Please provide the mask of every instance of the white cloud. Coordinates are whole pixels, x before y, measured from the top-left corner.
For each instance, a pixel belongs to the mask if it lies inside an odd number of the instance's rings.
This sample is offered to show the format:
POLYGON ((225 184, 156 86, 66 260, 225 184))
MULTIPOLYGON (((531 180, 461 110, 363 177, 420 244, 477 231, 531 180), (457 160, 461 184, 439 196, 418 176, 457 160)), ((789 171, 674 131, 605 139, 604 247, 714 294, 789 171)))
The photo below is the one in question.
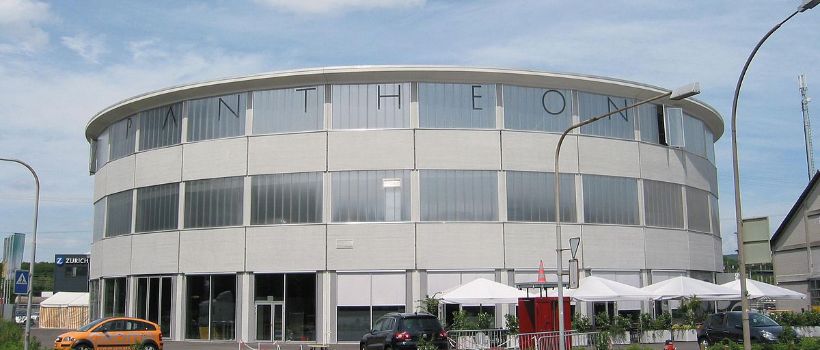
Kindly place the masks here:
POLYGON ((167 58, 167 52, 159 48, 160 40, 156 39, 147 39, 143 40, 128 42, 128 49, 131 54, 134 61, 142 61, 150 59, 160 59, 167 58))
POLYGON ((257 2, 274 8, 296 13, 309 14, 327 14, 363 10, 419 7, 424 5, 425 0, 312 0, 308 1, 302 0, 257 0, 257 2))
POLYGON ((91 36, 85 33, 81 33, 74 36, 63 36, 61 39, 62 44, 80 56, 88 62, 97 64, 101 55, 105 54, 107 50, 105 46, 103 37, 101 35, 91 36))
POLYGON ((50 8, 48 4, 37 1, 17 0, 2 0, 0 3, 0 54, 5 53, 16 53, 31 54, 41 49, 47 45, 49 41, 49 34, 38 26, 44 23, 51 19, 50 8))

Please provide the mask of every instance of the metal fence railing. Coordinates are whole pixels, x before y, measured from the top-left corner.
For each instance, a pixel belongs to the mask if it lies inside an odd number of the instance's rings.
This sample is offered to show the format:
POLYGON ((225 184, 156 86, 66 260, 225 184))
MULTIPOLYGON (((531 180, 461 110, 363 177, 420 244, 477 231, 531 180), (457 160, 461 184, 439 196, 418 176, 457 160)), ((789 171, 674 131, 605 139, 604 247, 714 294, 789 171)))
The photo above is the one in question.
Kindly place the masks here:
MULTIPOLYGON (((559 341, 560 337, 558 332, 550 332, 528 333, 511 335, 507 330, 499 329, 488 329, 484 330, 456 330, 448 332, 451 349, 460 350, 510 349, 549 350, 560 350, 559 341)), ((594 347, 598 338, 598 333, 582 333, 569 331, 565 333, 567 349, 576 348, 590 348, 594 347)))

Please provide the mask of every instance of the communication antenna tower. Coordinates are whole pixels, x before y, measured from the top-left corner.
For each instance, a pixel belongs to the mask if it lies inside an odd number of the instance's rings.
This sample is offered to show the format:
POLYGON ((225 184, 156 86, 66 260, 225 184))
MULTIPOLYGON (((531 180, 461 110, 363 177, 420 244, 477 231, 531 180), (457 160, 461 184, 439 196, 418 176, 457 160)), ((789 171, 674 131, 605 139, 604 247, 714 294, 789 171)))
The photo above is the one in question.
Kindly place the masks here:
POLYGON ((798 76, 799 87, 802 97, 802 110, 804 125, 804 133, 806 146, 806 150, 808 170, 808 176, 810 180, 815 173, 814 157, 811 125, 808 106, 811 98, 807 96, 807 83, 804 75, 802 74, 798 76))

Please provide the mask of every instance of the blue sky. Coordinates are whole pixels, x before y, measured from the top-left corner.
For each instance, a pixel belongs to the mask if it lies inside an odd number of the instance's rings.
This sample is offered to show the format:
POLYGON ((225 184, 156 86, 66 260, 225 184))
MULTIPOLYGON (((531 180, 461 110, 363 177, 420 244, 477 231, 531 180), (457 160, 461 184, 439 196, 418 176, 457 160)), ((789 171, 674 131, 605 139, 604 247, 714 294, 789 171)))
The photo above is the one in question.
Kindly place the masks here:
MULTIPOLYGON (((736 249, 731 159, 728 121, 735 82, 747 55, 762 35, 796 8, 800 1, 640 1, 560 1, 284 0, 185 2, 151 1, 61 1, 52 3, 20 0, 0 0, 0 156, 25 159, 39 172, 42 188, 37 260, 52 260, 55 253, 82 253, 90 251, 93 180, 88 174, 88 148, 83 129, 92 115, 111 104, 137 94, 177 84, 286 69, 326 66, 384 64, 433 64, 512 68, 600 75, 673 88, 695 80, 702 84, 700 99, 714 106, 727 120, 726 132, 716 146, 719 179, 721 222, 725 253, 736 249)), ((784 217, 808 181, 797 78, 802 72, 808 77, 810 95, 820 96, 820 7, 796 16, 765 44, 748 73, 739 105, 739 134, 744 216, 770 216, 774 229, 784 217)), ((0 163, 0 234, 31 231, 33 189, 31 177, 21 167, 0 163)), ((820 114, 820 105, 812 103, 814 115, 820 114)))

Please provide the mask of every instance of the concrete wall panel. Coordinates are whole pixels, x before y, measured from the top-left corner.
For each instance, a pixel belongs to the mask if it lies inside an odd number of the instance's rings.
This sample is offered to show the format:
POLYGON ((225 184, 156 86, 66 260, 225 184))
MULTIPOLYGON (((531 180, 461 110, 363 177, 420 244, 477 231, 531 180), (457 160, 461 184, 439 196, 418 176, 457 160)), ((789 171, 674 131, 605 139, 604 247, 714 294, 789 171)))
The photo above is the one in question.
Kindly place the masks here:
POLYGON ((187 144, 183 145, 183 168, 182 177, 183 181, 211 178, 238 176, 246 175, 247 171, 247 138, 243 137, 205 141, 187 144))
POLYGON ((90 279, 94 279, 98 278, 102 275, 103 269, 102 269, 104 262, 103 247, 104 245, 102 241, 95 242, 91 246, 91 254, 93 258, 90 260, 89 267, 89 275, 90 279))
POLYGON ((784 251, 773 253, 773 265, 775 275, 778 281, 792 281, 796 279, 800 279, 804 280, 808 278, 808 262, 807 251, 804 249, 798 249, 794 250, 784 251))
POLYGON ((116 160, 105 165, 106 171, 106 194, 111 194, 134 188, 135 156, 132 155, 116 160))
POLYGON ((598 137, 579 137, 578 141, 579 155, 579 168, 581 173, 590 174, 630 177, 640 177, 640 167, 638 153, 638 143, 598 137))
POLYGON ((486 170, 501 169, 500 135, 498 131, 435 130, 416 130, 416 165, 418 169, 443 169, 486 170))
POLYGON ((585 268, 600 269, 625 269, 636 270, 645 268, 645 263, 644 236, 643 230, 638 227, 629 227, 602 225, 587 225, 582 228, 582 243, 584 251, 582 264, 585 268))
POLYGON ((681 184, 685 183, 685 160, 683 155, 684 151, 674 149, 663 146, 639 143, 640 158, 641 166, 640 171, 643 178, 659 181, 671 182, 681 184))
POLYGON ((716 168, 707 159, 684 152, 686 163, 686 184, 689 186, 694 187, 717 194, 717 177, 716 168))
POLYGON ((716 259, 722 259, 722 257, 715 257, 714 242, 715 241, 714 236, 711 235, 689 232, 689 241, 690 269, 697 270, 714 271, 716 267, 716 259))
POLYGON ((132 236, 132 242, 131 259, 133 263, 131 269, 133 274, 169 274, 176 273, 180 270, 178 265, 179 257, 179 231, 173 231, 171 232, 162 232, 143 234, 137 234, 132 236))
POLYGON ((174 146, 147 151, 136 154, 136 174, 135 179, 136 187, 142 187, 181 181, 182 167, 182 146, 174 146))
POLYGON ((131 273, 131 235, 103 239, 98 244, 102 244, 102 261, 101 265, 102 275, 108 277, 126 276, 131 273))
MULTIPOLYGON (((504 228, 505 267, 509 269, 529 269, 538 268, 537 261, 543 261, 545 268, 555 269, 557 263, 555 257, 556 242, 555 235, 555 224, 505 223, 504 228)), ((580 225, 562 225, 562 241, 565 248, 569 246, 569 238, 580 236, 580 225)), ((579 247, 576 257, 581 259, 583 255, 583 247, 579 247)))
MULTIPOLYGON (((688 269, 690 261, 689 234, 687 231, 656 228, 646 228, 645 234, 646 269, 688 269)), ((714 250, 712 245, 710 251, 714 250)))
POLYGON ((247 228, 246 255, 246 266, 248 271, 259 272, 320 271, 325 269, 326 264, 325 253, 325 234, 326 229, 324 225, 289 225, 285 226, 264 226, 247 228))
MULTIPOLYGON (((508 170, 530 171, 553 172, 555 148, 561 135, 529 132, 522 132, 502 131, 502 153, 503 169, 508 170)), ((560 172, 578 172, 578 164, 577 136, 567 136, 562 145, 560 159, 560 172)))
POLYGON ((417 265, 419 269, 463 269, 502 268, 504 263, 503 228, 501 223, 419 223, 417 227, 417 265))
POLYGON ((245 249, 245 228, 225 228, 221 229, 209 229, 180 231, 179 268, 181 273, 201 273, 205 272, 218 273, 223 272, 227 273, 240 271, 244 271, 245 249))
POLYGON ((415 265, 414 256, 414 224, 368 224, 328 225, 327 243, 328 270, 369 270, 414 269, 415 265))
POLYGON ((414 165, 413 158, 413 130, 385 130, 383 131, 348 131, 330 132, 328 136, 328 153, 329 161, 328 166, 330 171, 341 170, 365 170, 398 169, 412 169, 414 165))
POLYGON ((107 169, 108 168, 104 167, 99 170, 93 175, 94 179, 94 185, 93 202, 96 202, 108 194, 107 189, 107 169))
POLYGON ((248 173, 252 175, 257 174, 289 173, 294 172, 322 171, 326 170, 326 158, 327 136, 323 131, 314 133, 256 136, 248 138, 248 173))

